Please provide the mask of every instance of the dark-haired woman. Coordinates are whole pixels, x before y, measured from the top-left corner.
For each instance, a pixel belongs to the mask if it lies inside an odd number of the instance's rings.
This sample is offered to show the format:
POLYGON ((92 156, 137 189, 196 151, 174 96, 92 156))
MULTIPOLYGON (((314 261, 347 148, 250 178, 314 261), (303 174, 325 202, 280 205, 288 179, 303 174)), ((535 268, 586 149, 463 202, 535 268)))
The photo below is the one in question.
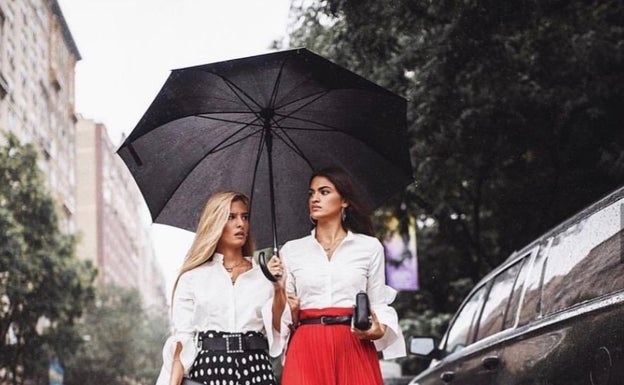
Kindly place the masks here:
POLYGON ((286 353, 281 385, 383 385, 377 351, 383 351, 385 359, 405 356, 405 346, 395 310, 389 306, 397 293, 385 285, 384 250, 380 242, 374 237, 370 218, 362 205, 346 172, 338 168, 327 168, 314 173, 309 182, 309 206, 310 218, 316 225, 309 236, 287 242, 279 251, 286 270, 286 291, 292 314, 293 333, 286 353), (372 312, 372 326, 367 330, 359 330, 352 326, 352 315, 356 294, 364 290, 369 296, 372 312))

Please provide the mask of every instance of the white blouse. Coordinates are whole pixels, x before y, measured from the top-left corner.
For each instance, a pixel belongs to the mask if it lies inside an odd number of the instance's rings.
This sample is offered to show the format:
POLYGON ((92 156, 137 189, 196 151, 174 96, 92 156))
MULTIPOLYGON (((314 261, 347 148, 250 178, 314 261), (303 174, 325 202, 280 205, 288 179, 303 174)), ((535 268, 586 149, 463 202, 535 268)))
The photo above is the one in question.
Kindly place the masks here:
POLYGON ((317 309, 331 307, 354 307, 356 294, 362 290, 367 292, 371 305, 381 323, 387 326, 384 337, 374 341, 377 350, 382 351, 385 359, 401 357, 406 355, 405 342, 399 325, 396 311, 388 305, 395 300, 396 291, 385 284, 384 247, 375 237, 349 232, 346 237, 337 247, 331 259, 328 258, 322 247, 317 241, 314 230, 310 236, 287 242, 281 249, 280 254, 286 269, 286 293, 294 293, 300 299, 300 309, 317 309))
POLYGON ((251 257, 246 257, 252 264, 252 269, 239 275, 233 285, 229 275, 223 266, 223 255, 216 253, 210 261, 181 275, 174 295, 171 316, 172 326, 171 335, 165 343, 163 350, 163 365, 156 385, 168 385, 176 343, 180 342, 183 347, 180 358, 187 376, 198 352, 197 343, 197 332, 211 330, 230 332, 258 331, 266 335, 269 345, 269 354, 275 357, 281 353, 285 336, 272 328, 272 303, 274 291, 273 284, 265 278, 259 267, 251 257))

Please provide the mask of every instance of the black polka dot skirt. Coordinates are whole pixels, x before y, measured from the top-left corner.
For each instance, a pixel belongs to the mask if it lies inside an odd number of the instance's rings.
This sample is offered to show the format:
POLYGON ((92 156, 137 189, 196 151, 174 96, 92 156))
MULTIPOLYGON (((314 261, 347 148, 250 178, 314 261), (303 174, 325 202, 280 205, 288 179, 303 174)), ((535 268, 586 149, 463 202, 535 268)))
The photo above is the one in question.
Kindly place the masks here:
MULTIPOLYGON (((189 376, 192 380, 209 385, 277 385, 271 362, 268 353, 263 350, 250 350, 239 353, 230 353, 223 351, 200 350, 196 358, 189 371, 189 376)), ((208 331, 206 333, 208 337, 216 336, 220 336, 225 333, 208 331)), ((244 335, 262 335, 256 332, 248 332, 244 335)))

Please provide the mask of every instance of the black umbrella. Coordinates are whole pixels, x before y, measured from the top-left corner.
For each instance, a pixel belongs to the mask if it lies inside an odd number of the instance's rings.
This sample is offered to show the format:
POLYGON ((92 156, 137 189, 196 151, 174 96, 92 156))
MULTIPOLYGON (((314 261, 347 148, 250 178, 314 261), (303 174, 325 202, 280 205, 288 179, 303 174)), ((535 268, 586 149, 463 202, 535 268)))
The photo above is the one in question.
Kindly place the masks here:
POLYGON ((209 196, 218 191, 238 190, 252 197, 252 231, 258 248, 271 246, 276 254, 279 239, 283 241, 303 236, 310 228, 306 198, 309 178, 314 170, 330 165, 344 168, 351 174, 372 209, 413 181, 405 124, 406 106, 405 99, 305 49, 296 49, 239 59, 173 70, 154 100, 137 125, 119 148, 118 153, 129 168, 145 199, 154 222, 170 225, 192 231, 196 229, 202 208, 209 196))

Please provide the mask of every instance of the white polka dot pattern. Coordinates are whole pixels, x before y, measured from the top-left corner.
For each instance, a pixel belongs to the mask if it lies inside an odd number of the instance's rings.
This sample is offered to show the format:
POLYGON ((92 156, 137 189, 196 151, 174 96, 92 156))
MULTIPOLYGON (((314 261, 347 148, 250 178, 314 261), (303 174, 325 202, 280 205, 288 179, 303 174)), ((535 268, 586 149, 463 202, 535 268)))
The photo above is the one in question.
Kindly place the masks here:
MULTIPOLYGON (((189 377, 193 380, 208 385, 277 385, 268 354, 264 351, 246 351, 242 353, 228 353, 224 351, 215 351, 201 350, 198 354, 190 370, 189 377)), ((218 332, 209 332, 208 337, 218 335, 218 332)), ((248 334, 258 334, 260 333, 250 332, 248 334)))

